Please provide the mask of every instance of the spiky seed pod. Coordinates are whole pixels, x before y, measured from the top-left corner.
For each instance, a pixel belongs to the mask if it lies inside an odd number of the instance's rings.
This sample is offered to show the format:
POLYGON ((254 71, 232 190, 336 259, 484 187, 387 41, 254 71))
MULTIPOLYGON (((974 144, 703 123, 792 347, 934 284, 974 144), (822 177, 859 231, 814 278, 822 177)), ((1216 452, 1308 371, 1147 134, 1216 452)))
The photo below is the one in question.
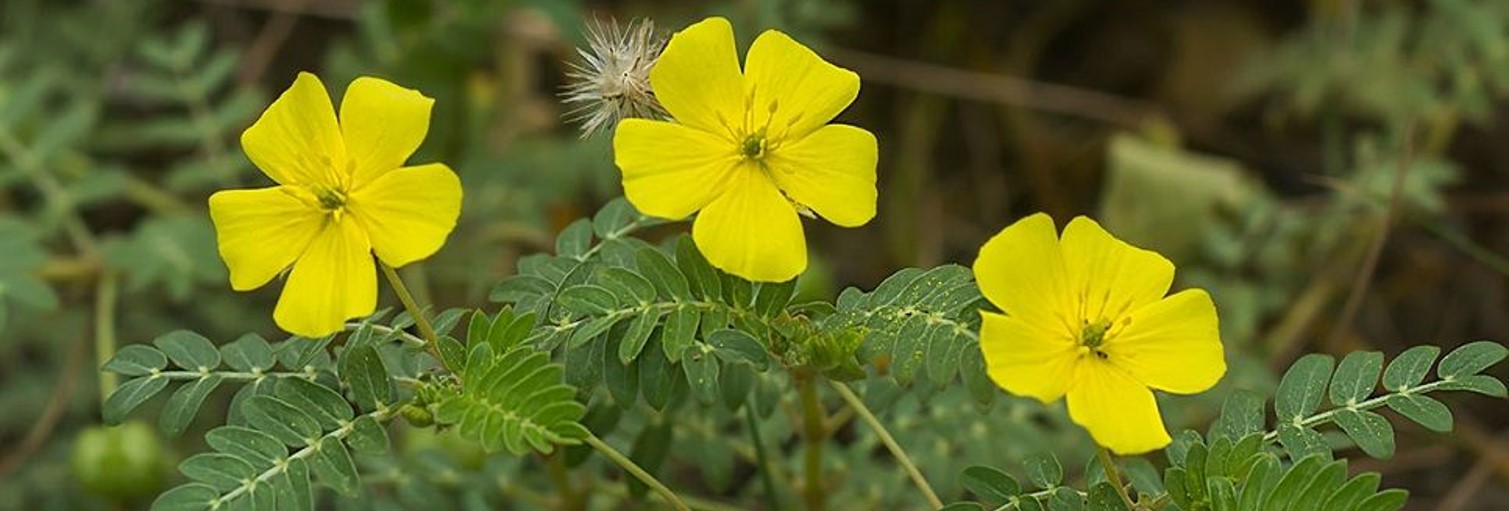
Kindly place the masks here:
POLYGON ((650 84, 649 74, 665 43, 665 39, 657 36, 653 22, 643 18, 622 26, 612 21, 590 23, 586 36, 588 47, 577 49, 582 61, 570 63, 571 69, 566 75, 570 82, 562 93, 563 103, 572 107, 566 114, 568 121, 580 123, 583 139, 599 131, 613 129, 620 120, 627 118, 662 119, 666 113, 656 99, 650 84))

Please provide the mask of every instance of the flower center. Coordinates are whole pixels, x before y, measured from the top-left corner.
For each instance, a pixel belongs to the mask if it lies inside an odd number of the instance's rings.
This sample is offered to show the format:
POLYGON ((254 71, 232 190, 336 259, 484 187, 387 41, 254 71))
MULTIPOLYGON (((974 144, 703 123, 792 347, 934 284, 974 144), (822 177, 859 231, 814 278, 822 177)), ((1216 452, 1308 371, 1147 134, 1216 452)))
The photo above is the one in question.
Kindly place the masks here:
POLYGON ((326 188, 322 188, 315 191, 317 198, 322 209, 329 211, 340 211, 346 204, 346 195, 341 191, 336 189, 326 188))
POLYGON ((745 159, 757 160, 762 159, 766 152, 767 144, 764 129, 745 137, 741 145, 741 153, 745 159))
POLYGON ((1082 347, 1101 358, 1107 358, 1107 355, 1100 349, 1104 342, 1106 333, 1110 327, 1110 321, 1104 320, 1093 322, 1093 323, 1086 321, 1083 327, 1080 335, 1082 347))

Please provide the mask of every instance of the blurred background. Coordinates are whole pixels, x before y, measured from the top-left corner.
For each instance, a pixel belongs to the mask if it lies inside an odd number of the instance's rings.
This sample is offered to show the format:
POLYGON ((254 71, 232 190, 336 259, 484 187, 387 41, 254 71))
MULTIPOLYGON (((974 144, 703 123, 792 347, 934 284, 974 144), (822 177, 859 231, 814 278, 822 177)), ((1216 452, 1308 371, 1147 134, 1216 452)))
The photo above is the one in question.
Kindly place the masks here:
MULTIPOLYGON (((1216 297, 1233 369, 1224 386, 1272 387, 1278 371, 1303 352, 1400 351, 1419 342, 1451 347, 1475 339, 1509 340, 1509 3, 1501 0, 913 1, 810 0, 626 1, 543 0, 4 0, 0 10, 0 509, 126 509, 101 495, 158 492, 178 456, 204 449, 196 435, 167 439, 146 425, 100 430, 100 352, 186 327, 224 343, 248 331, 281 339, 269 318, 278 285, 247 294, 230 292, 204 204, 214 190, 269 185, 239 150, 238 135, 301 70, 317 72, 337 97, 354 76, 382 76, 437 99, 428 139, 411 162, 446 161, 460 173, 467 193, 460 225, 437 257, 406 271, 423 299, 442 306, 479 306, 520 255, 551 250, 556 231, 620 193, 607 134, 582 138, 558 98, 591 22, 650 18, 664 35, 710 14, 729 17, 744 47, 766 27, 784 30, 863 78, 860 99, 838 119, 876 132, 881 144, 879 217, 861 229, 807 222, 814 263, 801 288, 808 297, 831 297, 847 285, 869 288, 900 267, 970 262, 986 237, 1023 215, 1046 210, 1062 224, 1074 215, 1092 215, 1125 240, 1161 251, 1180 267, 1179 286, 1205 286, 1216 297)), ((1398 420, 1400 448, 1392 460, 1358 459, 1353 469, 1382 471, 1385 485, 1410 489, 1412 510, 1488 510, 1509 508, 1509 406, 1484 397, 1450 396, 1457 432, 1446 437, 1398 420)), ((1022 456, 996 433, 991 449, 944 447, 924 467, 945 480, 970 460, 1007 467, 1022 456)), ((1217 411, 1215 396, 1174 407, 1170 423, 1203 428, 1217 411)), ((915 445, 941 430, 920 418, 896 426, 915 445)), ((399 442, 418 451, 449 440, 419 438, 399 442)), ((909 405, 920 416, 943 407, 923 401, 909 405)), ((380 500, 370 508, 406 508, 405 500, 380 500)), ((216 394, 209 409, 223 410, 231 396, 216 394)), ((216 422, 209 411, 191 431, 216 422)), ((687 228, 665 225, 654 237, 687 228)))

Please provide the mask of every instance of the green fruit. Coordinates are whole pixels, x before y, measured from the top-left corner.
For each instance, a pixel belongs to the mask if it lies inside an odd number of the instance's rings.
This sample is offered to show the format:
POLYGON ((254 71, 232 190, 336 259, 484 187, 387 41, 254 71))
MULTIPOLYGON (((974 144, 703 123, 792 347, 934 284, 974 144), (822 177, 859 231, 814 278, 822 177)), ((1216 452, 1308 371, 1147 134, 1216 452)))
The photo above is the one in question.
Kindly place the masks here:
POLYGON ((173 463, 153 430, 145 423, 134 421, 117 426, 94 426, 83 431, 75 438, 71 459, 73 474, 89 492, 118 504, 140 501, 161 491, 173 463))

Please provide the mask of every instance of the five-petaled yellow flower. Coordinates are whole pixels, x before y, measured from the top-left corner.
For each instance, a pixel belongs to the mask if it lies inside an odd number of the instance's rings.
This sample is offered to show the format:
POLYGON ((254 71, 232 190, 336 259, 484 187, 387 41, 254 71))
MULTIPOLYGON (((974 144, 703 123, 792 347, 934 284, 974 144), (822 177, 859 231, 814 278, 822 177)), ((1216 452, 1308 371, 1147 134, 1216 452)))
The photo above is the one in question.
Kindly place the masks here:
POLYGON ((653 93, 675 122, 627 118, 618 125, 614 140, 615 162, 622 171, 626 198, 642 213, 677 220, 699 212, 693 226, 693 241, 715 267, 749 280, 773 282, 789 280, 804 271, 808 257, 799 213, 812 211, 838 226, 853 227, 865 224, 875 215, 877 143, 871 132, 852 126, 827 123, 857 98, 860 82, 857 74, 830 64, 780 31, 765 31, 753 42, 741 72, 731 24, 715 16, 675 33, 649 75, 653 93))
POLYGON ((1071 220, 1059 239, 1052 218, 1037 213, 1006 228, 983 246, 973 270, 984 296, 1007 314, 984 312, 980 343, 991 379, 1008 391, 1050 403, 1066 395, 1071 420, 1087 429, 1096 442, 1119 454, 1138 454, 1165 447, 1170 441, 1150 388, 1178 394, 1200 393, 1215 385, 1226 371, 1215 308, 1207 292, 1192 288, 1165 297, 1173 280, 1174 266, 1159 254, 1134 247, 1111 236, 1094 221, 1081 216, 1071 220))
POLYGON ((439 249, 454 226, 460 209, 462 192, 458 177, 445 165, 436 163, 406 167, 404 163, 426 136, 433 99, 377 78, 361 77, 350 83, 342 100, 339 121, 324 85, 313 74, 300 73, 295 81, 240 138, 246 154, 277 186, 261 189, 220 191, 209 198, 210 212, 217 231, 220 253, 229 268, 232 287, 239 291, 258 288, 292 266, 274 313, 274 320, 284 331, 313 338, 340 331, 347 319, 369 315, 375 310, 377 291, 373 252, 385 264, 398 267, 427 257, 439 249))

